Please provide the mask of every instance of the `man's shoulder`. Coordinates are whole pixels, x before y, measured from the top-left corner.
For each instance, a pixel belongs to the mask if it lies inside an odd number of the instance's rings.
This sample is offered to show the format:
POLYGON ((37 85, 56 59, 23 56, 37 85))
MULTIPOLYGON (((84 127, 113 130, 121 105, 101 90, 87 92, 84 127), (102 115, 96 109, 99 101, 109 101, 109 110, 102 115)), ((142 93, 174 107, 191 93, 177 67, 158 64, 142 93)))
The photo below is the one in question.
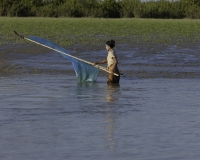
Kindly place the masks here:
POLYGON ((116 53, 115 50, 111 49, 111 51, 110 49, 108 53, 113 56, 115 56, 116 53))

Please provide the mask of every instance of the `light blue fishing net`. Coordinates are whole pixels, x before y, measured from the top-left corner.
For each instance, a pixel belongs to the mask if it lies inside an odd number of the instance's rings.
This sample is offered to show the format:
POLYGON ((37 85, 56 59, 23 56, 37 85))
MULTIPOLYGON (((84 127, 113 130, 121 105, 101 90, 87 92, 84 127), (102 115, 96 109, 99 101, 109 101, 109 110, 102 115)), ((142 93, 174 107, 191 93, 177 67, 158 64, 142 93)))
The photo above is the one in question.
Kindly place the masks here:
POLYGON ((39 37, 33 36, 28 36, 24 38, 28 38, 30 40, 34 41, 34 42, 49 48, 55 50, 59 53, 64 57, 68 59, 72 62, 77 78, 78 76, 79 81, 92 81, 92 82, 97 80, 99 69, 91 65, 76 59, 65 54, 67 54, 71 53, 67 50, 54 43, 50 41, 39 37))

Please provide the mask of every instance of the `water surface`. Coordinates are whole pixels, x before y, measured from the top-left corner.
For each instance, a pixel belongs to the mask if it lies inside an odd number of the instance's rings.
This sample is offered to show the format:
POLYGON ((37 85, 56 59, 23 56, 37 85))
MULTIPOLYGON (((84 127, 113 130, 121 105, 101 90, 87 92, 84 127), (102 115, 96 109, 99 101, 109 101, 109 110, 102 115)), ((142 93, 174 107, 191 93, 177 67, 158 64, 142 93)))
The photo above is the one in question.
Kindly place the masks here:
POLYGON ((77 82, 76 77, 63 74, 24 74, 18 75, 0 76, 0 137, 1 141, 0 148, 0 158, 6 160, 27 159, 31 160, 40 159, 58 160, 69 159, 75 160, 80 159, 86 160, 91 159, 125 159, 130 160, 135 159, 170 160, 174 159, 189 160, 197 160, 200 156, 199 152, 200 144, 200 120, 199 116, 200 112, 200 85, 198 79, 170 79, 164 78, 150 79, 132 79, 124 77, 121 80, 120 86, 108 86, 104 83, 105 77, 100 77, 96 83, 83 83, 77 82))
MULTIPOLYGON (((134 159, 139 160, 199 160, 200 136, 200 120, 199 116, 200 112, 200 86, 199 82, 200 74, 200 58, 199 54, 200 48, 198 44, 176 45, 141 44, 139 45, 117 45, 116 49, 119 61, 119 65, 120 71, 125 74, 121 78, 120 85, 109 86, 105 83, 106 79, 106 73, 100 71, 98 79, 96 83, 84 83, 78 82, 73 69, 71 63, 58 54, 49 50, 36 46, 5 46, 0 48, 1 56, 0 65, 0 159, 7 160, 42 160, 46 159, 51 160, 61 160, 66 159, 75 160, 79 159, 84 160, 130 160, 134 159)), ((91 62, 99 61, 106 58, 105 46, 97 48, 76 46, 70 49, 73 55, 91 62)))

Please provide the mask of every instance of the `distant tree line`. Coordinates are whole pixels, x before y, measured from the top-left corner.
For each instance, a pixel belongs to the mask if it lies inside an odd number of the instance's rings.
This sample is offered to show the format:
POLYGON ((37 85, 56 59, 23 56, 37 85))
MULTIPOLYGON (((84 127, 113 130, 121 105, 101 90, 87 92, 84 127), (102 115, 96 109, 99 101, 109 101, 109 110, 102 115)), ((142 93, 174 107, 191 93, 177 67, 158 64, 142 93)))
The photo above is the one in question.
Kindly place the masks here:
POLYGON ((117 0, 119 1, 113 0, 0 0, 0 16, 19 17, 85 17, 120 18, 124 17, 129 18, 137 17, 135 18, 196 18, 200 18, 200 0, 166 0, 150 1, 142 2, 139 0, 117 0))

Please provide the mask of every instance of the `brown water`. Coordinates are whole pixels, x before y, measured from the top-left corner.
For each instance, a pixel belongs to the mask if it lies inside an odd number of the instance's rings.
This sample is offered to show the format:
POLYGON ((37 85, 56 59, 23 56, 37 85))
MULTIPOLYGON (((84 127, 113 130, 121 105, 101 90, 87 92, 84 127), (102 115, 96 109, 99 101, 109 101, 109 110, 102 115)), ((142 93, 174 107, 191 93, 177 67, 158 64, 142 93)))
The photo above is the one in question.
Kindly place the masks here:
MULTIPOLYGON (((120 70, 124 73, 119 86, 107 86, 105 83, 106 73, 100 72, 99 77, 96 83, 82 83, 78 82, 70 62, 52 51, 42 49, 37 47, 21 49, 21 46, 2 47, 0 50, 2 55, 0 81, 0 137, 1 141, 0 146, 0 159, 8 160, 25 159, 33 160, 38 159, 58 160, 67 159, 116 159, 171 160, 175 159, 188 160, 195 160, 199 159, 200 138, 199 134, 200 130, 200 120, 199 116, 200 110, 200 91, 199 75, 200 68, 199 64, 200 60, 198 45, 183 46, 165 45, 155 45, 132 47, 123 45, 118 47, 117 51, 120 63, 120 70)), ((94 61, 105 57, 106 52, 102 49, 88 50, 82 50, 77 47, 72 53, 73 54, 90 61, 94 61)))

